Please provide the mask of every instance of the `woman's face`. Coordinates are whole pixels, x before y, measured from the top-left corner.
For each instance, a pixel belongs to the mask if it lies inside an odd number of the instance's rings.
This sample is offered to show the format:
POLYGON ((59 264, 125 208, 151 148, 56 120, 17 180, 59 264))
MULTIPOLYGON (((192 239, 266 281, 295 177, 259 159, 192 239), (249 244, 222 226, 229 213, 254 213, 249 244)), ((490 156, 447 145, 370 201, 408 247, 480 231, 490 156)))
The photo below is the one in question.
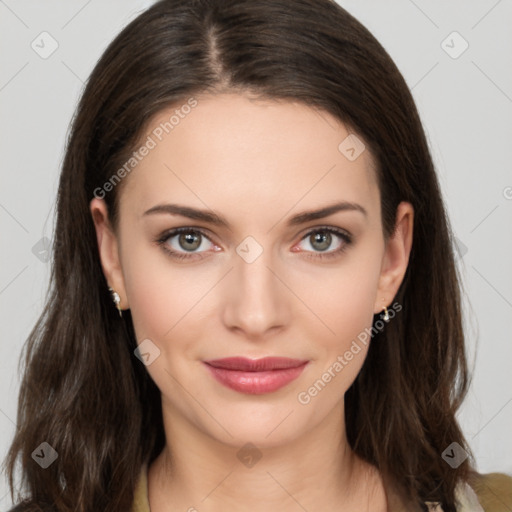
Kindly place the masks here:
POLYGON ((246 95, 197 96, 188 108, 173 107, 156 115, 142 140, 149 151, 129 173, 120 196, 120 225, 115 237, 100 213, 106 214, 104 202, 95 198, 90 205, 95 220, 103 267, 108 283, 122 296, 121 308, 130 308, 136 334, 150 374, 162 393, 164 414, 217 440, 238 446, 249 441, 263 448, 305 435, 329 420, 339 423, 344 394, 359 373, 368 351, 373 315, 392 303, 406 269, 412 233, 412 209, 406 202, 399 205, 397 234, 385 245, 381 224, 379 192, 370 154, 358 140, 349 139, 346 128, 329 115, 298 103, 250 100, 246 95), (205 361, 233 357, 249 358, 284 357, 306 362, 299 369, 266 373, 238 373, 228 369, 218 373, 232 384, 222 383, 205 361), (338 205, 325 215, 304 215, 338 205), (190 215, 172 213, 178 206, 188 210, 190 215), (182 235, 171 232, 178 228, 188 228, 182 235))

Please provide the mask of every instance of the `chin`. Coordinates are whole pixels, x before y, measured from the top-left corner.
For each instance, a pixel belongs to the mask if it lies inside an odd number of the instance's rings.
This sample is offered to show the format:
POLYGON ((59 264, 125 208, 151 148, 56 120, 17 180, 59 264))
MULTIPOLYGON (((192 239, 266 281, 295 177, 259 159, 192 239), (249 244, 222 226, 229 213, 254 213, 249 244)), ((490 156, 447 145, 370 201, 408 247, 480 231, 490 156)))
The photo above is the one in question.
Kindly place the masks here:
POLYGON ((206 425, 202 425, 203 430, 207 427, 208 435, 227 445, 239 448, 249 442, 262 449, 276 447, 284 445, 306 433, 313 425, 308 425, 309 420, 313 423, 312 419, 300 417, 305 411, 293 401, 294 394, 290 392, 289 399, 270 403, 268 398, 261 397, 260 401, 249 400, 219 404, 215 409, 211 408, 209 411, 216 421, 210 422, 206 425))

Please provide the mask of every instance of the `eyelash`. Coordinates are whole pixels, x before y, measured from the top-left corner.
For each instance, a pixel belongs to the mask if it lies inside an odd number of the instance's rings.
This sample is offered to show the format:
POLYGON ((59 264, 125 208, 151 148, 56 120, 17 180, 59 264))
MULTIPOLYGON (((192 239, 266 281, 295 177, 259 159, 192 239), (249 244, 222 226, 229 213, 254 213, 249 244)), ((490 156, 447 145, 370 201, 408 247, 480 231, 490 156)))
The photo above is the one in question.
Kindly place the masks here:
MULTIPOLYGON (((335 235, 342 239, 344 243, 337 249, 333 251, 324 253, 320 252, 307 255, 307 258, 324 260, 333 258, 339 255, 343 252, 353 243, 352 236, 343 230, 328 226, 323 226, 312 229, 301 238, 301 241, 316 233, 330 233, 335 235)), ((182 233, 197 233, 211 241, 209 237, 201 228, 181 227, 165 232, 154 241, 169 255, 173 258, 181 260, 193 258, 200 253, 181 253, 170 249, 166 243, 171 238, 182 233)), ((200 260, 204 256, 199 256, 200 260)))

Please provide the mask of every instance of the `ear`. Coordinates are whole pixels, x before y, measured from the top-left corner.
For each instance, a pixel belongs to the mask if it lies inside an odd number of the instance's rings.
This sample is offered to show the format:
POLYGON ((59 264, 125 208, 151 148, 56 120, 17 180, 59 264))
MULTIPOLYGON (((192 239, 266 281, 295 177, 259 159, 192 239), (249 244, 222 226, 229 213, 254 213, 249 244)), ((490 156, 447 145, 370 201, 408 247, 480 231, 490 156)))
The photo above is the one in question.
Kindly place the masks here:
POLYGON ((408 265, 410 253, 412 245, 413 233, 414 210, 411 204, 407 202, 401 202, 397 208, 395 224, 395 230, 387 242, 383 259, 374 309, 375 314, 382 312, 384 307, 388 307, 395 296, 403 280, 408 265))
POLYGON ((129 307, 128 302, 119 254, 119 246, 118 239, 111 226, 105 201, 99 198, 93 198, 90 203, 90 211, 93 219, 96 232, 100 259, 103 272, 109 286, 119 294, 121 301, 119 305, 120 309, 126 309, 129 307))

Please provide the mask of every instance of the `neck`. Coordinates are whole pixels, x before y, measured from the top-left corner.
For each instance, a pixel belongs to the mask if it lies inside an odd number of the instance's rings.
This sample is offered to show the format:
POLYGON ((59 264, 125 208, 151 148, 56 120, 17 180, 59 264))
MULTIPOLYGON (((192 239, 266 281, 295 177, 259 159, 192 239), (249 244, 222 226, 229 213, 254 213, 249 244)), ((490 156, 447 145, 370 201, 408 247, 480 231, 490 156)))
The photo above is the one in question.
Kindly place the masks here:
POLYGON ((332 509, 335 502, 336 509, 346 512, 371 510, 376 511, 385 511, 385 493, 377 471, 354 454, 346 439, 344 417, 338 409, 315 428, 299 438, 273 445, 266 438, 249 447, 245 442, 227 444, 212 438, 178 415, 164 408, 164 421, 167 443, 164 449, 150 467, 148 485, 152 512, 176 510, 198 510, 210 512, 279 510, 283 512, 304 510, 332 509))

